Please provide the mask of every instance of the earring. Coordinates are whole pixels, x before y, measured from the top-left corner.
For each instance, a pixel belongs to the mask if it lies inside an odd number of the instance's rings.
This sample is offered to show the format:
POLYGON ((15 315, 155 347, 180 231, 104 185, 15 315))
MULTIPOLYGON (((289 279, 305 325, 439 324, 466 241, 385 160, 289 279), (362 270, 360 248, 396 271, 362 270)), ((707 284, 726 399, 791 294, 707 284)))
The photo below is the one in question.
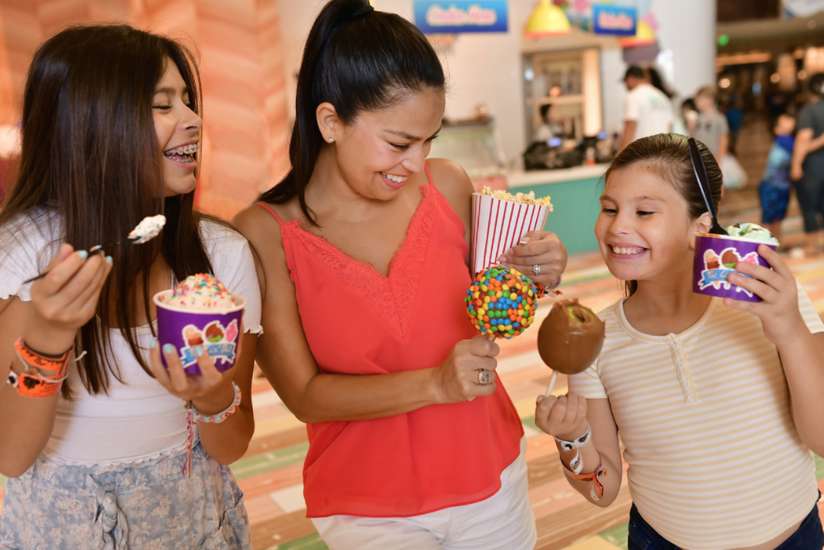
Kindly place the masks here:
POLYGON ((334 137, 331 137, 331 136, 327 138, 328 143, 330 143, 330 144, 334 142, 334 137))

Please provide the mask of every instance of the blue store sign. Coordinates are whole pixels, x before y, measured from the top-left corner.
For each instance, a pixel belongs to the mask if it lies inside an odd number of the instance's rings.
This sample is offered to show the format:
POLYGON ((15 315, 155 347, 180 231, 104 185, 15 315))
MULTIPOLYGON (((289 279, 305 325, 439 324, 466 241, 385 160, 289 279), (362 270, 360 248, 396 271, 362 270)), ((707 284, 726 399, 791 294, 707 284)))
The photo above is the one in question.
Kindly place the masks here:
POLYGON ((503 32, 508 31, 508 11, 507 0, 414 0, 414 22, 424 34, 455 33, 503 32))
POLYGON ((601 4, 592 4, 592 11, 593 32, 596 34, 603 34, 623 36, 634 36, 636 32, 638 17, 636 7, 601 4))

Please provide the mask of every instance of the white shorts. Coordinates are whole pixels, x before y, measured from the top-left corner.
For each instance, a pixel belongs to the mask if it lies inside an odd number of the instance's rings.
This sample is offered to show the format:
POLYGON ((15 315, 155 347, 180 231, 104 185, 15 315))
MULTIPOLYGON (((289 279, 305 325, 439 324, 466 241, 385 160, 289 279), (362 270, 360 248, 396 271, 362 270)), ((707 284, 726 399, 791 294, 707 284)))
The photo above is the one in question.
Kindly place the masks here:
POLYGON ((466 505, 456 506, 417 516, 376 518, 345 515, 337 515, 311 519, 321 537, 331 550, 386 550, 527 550, 535 548, 536 538, 535 522, 528 498, 527 469, 524 455, 526 438, 521 440, 521 450, 517 459, 501 472, 501 488, 493 495, 482 501, 466 505))

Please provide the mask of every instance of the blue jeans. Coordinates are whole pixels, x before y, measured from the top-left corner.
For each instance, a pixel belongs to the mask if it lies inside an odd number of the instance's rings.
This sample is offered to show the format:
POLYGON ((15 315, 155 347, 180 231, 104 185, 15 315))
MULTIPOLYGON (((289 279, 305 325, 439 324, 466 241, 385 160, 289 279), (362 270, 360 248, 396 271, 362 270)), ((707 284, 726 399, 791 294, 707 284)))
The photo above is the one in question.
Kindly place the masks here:
MULTIPOLYGON (((679 550, 679 548, 657 533, 641 516, 633 503, 630 513, 628 533, 628 550, 679 550)), ((824 533, 820 519, 817 502, 811 511, 792 535, 776 548, 776 550, 821 550, 824 545, 824 533)))

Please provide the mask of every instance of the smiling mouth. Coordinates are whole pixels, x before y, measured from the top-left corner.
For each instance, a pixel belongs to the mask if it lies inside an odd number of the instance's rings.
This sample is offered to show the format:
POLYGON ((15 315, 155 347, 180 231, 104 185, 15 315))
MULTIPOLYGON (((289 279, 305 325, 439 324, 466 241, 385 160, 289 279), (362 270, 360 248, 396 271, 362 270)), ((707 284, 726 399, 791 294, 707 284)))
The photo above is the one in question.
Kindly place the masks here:
POLYGON ((642 247, 628 246, 620 246, 608 245, 609 250, 613 255, 617 256, 626 257, 630 257, 637 256, 645 252, 647 249, 642 247))
POLYGON ((406 176, 399 176, 381 172, 381 175, 387 183, 394 187, 399 187, 403 185, 407 181, 408 177, 406 176))
POLYGON ((188 164, 196 162, 196 159, 199 147, 199 143, 191 143, 165 150, 163 153, 166 158, 180 164, 188 164))

